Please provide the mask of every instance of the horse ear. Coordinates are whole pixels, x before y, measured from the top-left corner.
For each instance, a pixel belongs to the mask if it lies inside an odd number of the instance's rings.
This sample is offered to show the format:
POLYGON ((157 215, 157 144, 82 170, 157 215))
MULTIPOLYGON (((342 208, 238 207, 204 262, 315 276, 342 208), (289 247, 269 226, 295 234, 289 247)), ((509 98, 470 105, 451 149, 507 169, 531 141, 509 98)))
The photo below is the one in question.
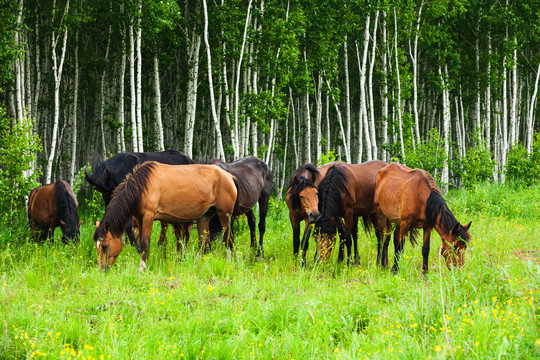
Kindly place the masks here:
POLYGON ((294 181, 295 184, 299 184, 300 183, 300 179, 299 176, 295 176, 294 181))
POLYGON ((78 224, 78 227, 79 229, 82 223, 82 220, 80 220, 78 224))
POLYGON ((471 225, 472 221, 471 221, 466 225, 465 226, 466 230, 468 231, 471 225))
POLYGON ((105 222, 104 227, 104 232, 110 232, 109 223, 107 222, 105 222))
POLYGON ((64 225, 66 225, 64 221, 61 220, 59 221, 61 226, 64 227, 66 226, 64 225))
POLYGON ((459 229, 460 224, 458 223, 456 223, 453 227, 450 232, 451 236, 452 235, 458 234, 457 233, 459 229))
POLYGON ((96 224, 96 228, 99 228, 100 222, 98 221, 97 220, 95 226, 96 224))

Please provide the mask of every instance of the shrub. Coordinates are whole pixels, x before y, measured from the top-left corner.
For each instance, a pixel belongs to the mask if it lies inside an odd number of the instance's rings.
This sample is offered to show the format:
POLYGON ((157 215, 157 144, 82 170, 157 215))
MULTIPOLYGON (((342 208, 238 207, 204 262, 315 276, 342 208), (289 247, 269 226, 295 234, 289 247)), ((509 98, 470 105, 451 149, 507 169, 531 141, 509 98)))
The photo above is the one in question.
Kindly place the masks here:
POLYGON ((321 155, 317 160, 317 166, 322 166, 327 163, 335 161, 338 159, 338 155, 336 154, 334 149, 333 149, 331 150, 330 150, 326 153, 321 155))
POLYGON ((537 133, 534 140, 532 152, 529 154, 523 144, 517 143, 509 150, 507 157, 507 162, 504 170, 507 181, 521 187, 528 187, 537 182, 540 178, 540 133, 537 133))
POLYGON ((487 147, 484 141, 480 141, 477 146, 474 147, 467 150, 467 154, 461 161, 463 168, 463 172, 461 180, 463 185, 468 188, 488 180, 492 177, 496 161, 492 157, 491 151, 487 147))
POLYGON ((0 204, 1 220, 12 222, 14 217, 24 211, 26 199, 32 189, 37 186, 35 179, 36 175, 39 175, 39 170, 35 171, 33 166, 36 162, 38 152, 41 151, 41 145, 39 137, 33 131, 33 120, 25 118, 18 122, 14 121, 6 116, 5 109, 0 107, 0 204))

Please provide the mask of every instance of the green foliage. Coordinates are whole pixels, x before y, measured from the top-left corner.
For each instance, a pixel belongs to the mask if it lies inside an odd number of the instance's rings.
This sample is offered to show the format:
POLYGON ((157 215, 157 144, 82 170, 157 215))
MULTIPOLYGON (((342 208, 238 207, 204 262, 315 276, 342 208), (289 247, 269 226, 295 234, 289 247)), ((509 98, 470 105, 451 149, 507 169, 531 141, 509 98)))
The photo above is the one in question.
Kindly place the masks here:
POLYGON ((19 122, 14 122, 12 125, 12 120, 6 117, 5 110, 0 107, 0 209, 2 221, 12 221, 14 216, 22 212, 25 208, 25 196, 28 196, 31 190, 37 186, 35 177, 39 172, 34 170, 34 166, 36 159, 36 154, 41 151, 41 143, 38 135, 33 132, 33 120, 26 118, 19 122), (34 171, 33 176, 27 175, 34 171))
POLYGON ((492 157, 491 151, 487 147, 484 141, 482 141, 474 147, 467 150, 467 154, 465 158, 461 159, 463 170, 463 174, 461 178, 461 181, 464 186, 470 188, 476 184, 484 182, 488 180, 492 177, 496 162, 492 157))
POLYGON ((528 153, 526 148, 520 143, 516 143, 509 151, 507 157, 507 162, 505 166, 505 173, 507 181, 521 187, 527 187, 537 182, 540 178, 540 133, 536 133, 531 154, 528 153))
POLYGON ((317 160, 317 166, 323 166, 324 164, 338 160, 339 155, 335 152, 335 149, 331 149, 326 153, 321 154, 321 155, 317 160))
POLYGON ((86 207, 89 214, 87 215, 91 218, 91 223, 94 223, 95 221, 99 221, 103 218, 105 206, 102 194, 94 188, 90 186, 91 192, 91 196, 85 200, 86 207))
POLYGON ((405 160, 402 159, 400 154, 396 159, 411 168, 418 168, 428 171, 440 183, 441 171, 448 159, 448 155, 444 148, 444 139, 440 138, 438 129, 434 128, 429 131, 426 139, 421 141, 414 147, 411 141, 407 141, 405 148, 405 160))

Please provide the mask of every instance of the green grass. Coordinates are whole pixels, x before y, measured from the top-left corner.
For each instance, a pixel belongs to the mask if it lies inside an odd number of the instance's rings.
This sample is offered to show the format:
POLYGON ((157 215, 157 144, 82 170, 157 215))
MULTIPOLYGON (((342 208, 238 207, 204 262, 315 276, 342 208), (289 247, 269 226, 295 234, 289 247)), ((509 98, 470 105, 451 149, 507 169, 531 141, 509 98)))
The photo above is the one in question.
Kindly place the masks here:
POLYGON ((197 257, 193 231, 191 245, 182 258, 176 255, 170 230, 167 261, 163 260, 157 244, 159 225, 154 226, 148 269, 143 273, 136 272, 140 258, 132 247, 126 245, 115 265, 107 273, 97 270, 92 221, 83 217, 81 245, 62 246, 58 231, 55 244, 39 245, 26 242, 27 233, 20 229, 10 236, 6 228, 0 232, 0 325, 0 359, 40 358, 71 359, 181 359, 445 359, 530 359, 540 357, 540 253, 539 249, 540 227, 540 189, 513 190, 497 185, 485 185, 474 190, 453 192, 447 197, 462 224, 472 219, 472 240, 466 254, 464 269, 448 271, 438 255, 440 237, 433 235, 429 276, 421 274, 421 249, 407 243, 397 276, 376 266, 376 243, 374 238, 360 232, 361 265, 348 267, 334 263, 314 266, 312 258, 315 245, 311 243, 308 266, 304 268, 292 258, 292 234, 285 205, 274 202, 267 224, 264 260, 257 260, 250 251, 246 221, 240 221, 235 252, 229 257, 222 244, 215 244, 211 254, 197 257))

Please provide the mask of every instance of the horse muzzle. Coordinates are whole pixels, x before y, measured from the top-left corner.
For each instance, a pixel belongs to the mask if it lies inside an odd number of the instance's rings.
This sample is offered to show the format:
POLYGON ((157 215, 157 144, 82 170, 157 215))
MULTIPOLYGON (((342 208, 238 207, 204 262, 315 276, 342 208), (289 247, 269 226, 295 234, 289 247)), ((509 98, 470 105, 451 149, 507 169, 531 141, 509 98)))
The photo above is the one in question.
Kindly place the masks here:
POLYGON ((308 216, 308 218, 310 223, 314 223, 318 221, 321 217, 321 216, 320 212, 310 212, 308 216))

